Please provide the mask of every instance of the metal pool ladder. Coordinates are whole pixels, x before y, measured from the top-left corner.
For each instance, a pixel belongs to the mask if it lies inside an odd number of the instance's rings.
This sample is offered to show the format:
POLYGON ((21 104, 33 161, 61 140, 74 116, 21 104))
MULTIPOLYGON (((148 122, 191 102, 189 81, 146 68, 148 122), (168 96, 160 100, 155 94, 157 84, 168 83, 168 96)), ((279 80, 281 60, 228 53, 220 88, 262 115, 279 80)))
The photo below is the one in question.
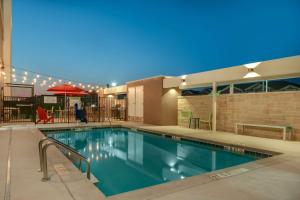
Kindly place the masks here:
POLYGON ((48 175, 47 160, 47 151, 48 147, 53 146, 51 145, 58 147, 56 148, 61 148, 67 151, 69 155, 72 155, 76 157, 80 161, 79 165, 79 169, 81 169, 81 161, 84 161, 86 164, 87 178, 90 179, 90 163, 84 156, 80 155, 77 151, 61 142, 53 138, 48 138, 48 137, 40 140, 38 144, 39 153, 40 165, 40 169, 39 171, 43 172, 43 176, 42 181, 46 181, 50 179, 48 175), (47 141, 47 143, 45 144, 43 143, 47 141))

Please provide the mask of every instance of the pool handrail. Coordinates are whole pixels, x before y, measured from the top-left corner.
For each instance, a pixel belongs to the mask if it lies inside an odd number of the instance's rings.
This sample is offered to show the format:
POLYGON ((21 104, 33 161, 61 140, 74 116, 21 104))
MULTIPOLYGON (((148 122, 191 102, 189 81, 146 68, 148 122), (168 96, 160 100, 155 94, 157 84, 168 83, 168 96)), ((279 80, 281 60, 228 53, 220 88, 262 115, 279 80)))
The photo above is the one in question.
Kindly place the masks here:
POLYGON ((43 176, 42 181, 46 181, 49 180, 48 174, 47 159, 47 150, 49 146, 53 145, 57 147, 58 148, 62 148, 66 150, 80 160, 80 164, 82 160, 86 163, 86 166, 87 178, 90 179, 90 163, 85 157, 80 154, 75 150, 67 145, 53 138, 49 138, 47 137, 40 140, 38 145, 39 147, 40 165, 40 171, 44 172, 43 173, 43 176), (43 144, 46 140, 47 141, 49 142, 47 143, 43 146, 43 144))

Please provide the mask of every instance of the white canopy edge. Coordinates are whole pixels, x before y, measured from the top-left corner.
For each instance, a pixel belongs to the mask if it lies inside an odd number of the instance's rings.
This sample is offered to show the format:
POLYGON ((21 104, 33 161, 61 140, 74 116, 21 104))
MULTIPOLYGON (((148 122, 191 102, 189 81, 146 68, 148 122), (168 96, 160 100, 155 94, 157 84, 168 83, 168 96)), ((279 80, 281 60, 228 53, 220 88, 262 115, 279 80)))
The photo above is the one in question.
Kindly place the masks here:
POLYGON ((181 76, 175 77, 166 77, 163 82, 163 88, 171 88, 178 87, 183 89, 186 88, 193 88, 193 87, 210 85, 214 82, 217 82, 218 84, 239 82, 241 81, 246 82, 258 80, 268 79, 272 79, 290 77, 295 77, 300 75, 300 55, 294 56, 277 59, 265 61, 263 61, 253 70, 262 76, 248 79, 242 79, 248 73, 248 69, 243 65, 236 66, 220 69, 209 71, 185 75, 185 84, 181 84, 183 80, 181 76))

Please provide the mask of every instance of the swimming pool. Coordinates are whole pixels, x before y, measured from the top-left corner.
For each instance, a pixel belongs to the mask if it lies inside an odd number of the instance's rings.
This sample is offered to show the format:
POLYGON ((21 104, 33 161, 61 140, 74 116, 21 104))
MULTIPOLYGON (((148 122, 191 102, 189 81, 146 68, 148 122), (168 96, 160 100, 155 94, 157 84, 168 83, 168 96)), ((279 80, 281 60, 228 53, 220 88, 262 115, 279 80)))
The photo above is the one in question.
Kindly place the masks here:
POLYGON ((145 132, 122 128, 96 128, 94 129, 64 130, 45 132, 48 137, 52 137, 70 146, 86 157, 91 161, 91 173, 100 181, 95 185, 107 196, 109 196, 146 187, 205 173, 245 163, 259 159, 259 157, 248 154, 235 153, 213 145, 185 140, 176 140, 145 132))

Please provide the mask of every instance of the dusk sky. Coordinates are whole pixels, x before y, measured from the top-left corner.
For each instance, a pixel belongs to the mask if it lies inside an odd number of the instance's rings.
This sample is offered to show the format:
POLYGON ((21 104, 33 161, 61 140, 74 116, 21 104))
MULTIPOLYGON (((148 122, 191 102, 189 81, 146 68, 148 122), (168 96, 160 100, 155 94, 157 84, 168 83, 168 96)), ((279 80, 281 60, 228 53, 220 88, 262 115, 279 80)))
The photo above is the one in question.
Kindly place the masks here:
POLYGON ((120 84, 132 80, 158 75, 179 75, 192 73, 257 61, 266 60, 300 54, 300 0, 171 0, 140 0, 136 1, 126 0, 13 0, 13 63, 16 67, 20 67, 39 72, 74 80, 96 82, 105 84, 114 81, 120 84))

